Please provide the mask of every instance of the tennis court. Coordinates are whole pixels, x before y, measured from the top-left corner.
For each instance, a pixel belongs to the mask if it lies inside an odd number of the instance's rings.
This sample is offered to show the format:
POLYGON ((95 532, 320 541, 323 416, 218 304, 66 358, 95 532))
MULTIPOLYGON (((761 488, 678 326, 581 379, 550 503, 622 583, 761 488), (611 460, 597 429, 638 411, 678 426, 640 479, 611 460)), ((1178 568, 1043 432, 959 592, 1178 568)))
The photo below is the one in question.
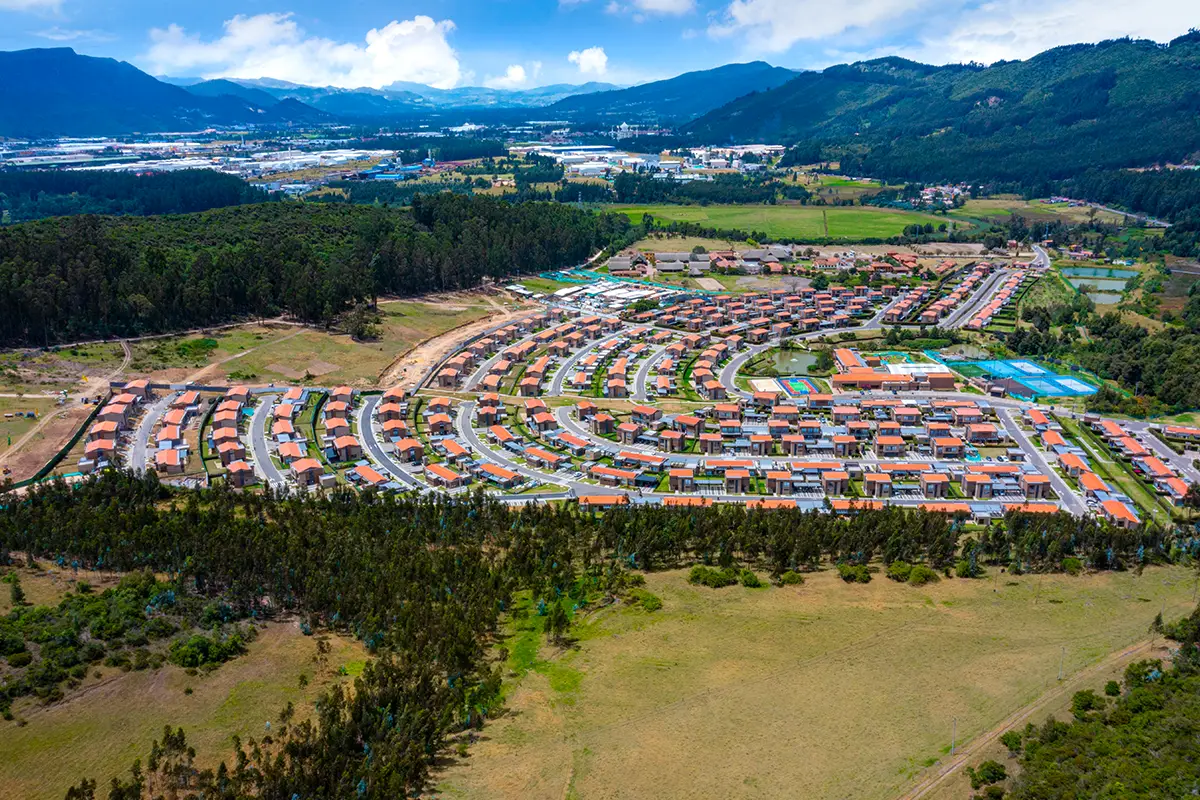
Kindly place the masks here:
POLYGON ((1097 388, 1076 378, 1051 374, 1041 376, 1022 378, 1016 378, 1017 382, 1032 389, 1038 396, 1061 397, 1074 397, 1091 395, 1097 392, 1097 388))
POLYGON ((1032 390, 1036 396, 1057 397, 1074 397, 1091 395, 1097 391, 1096 387, 1075 377, 1059 375, 1044 367, 1028 360, 1017 359, 1015 360, 990 360, 970 362, 945 361, 946 365, 968 378, 987 376, 993 379, 1004 380, 1013 380, 1032 390))
POLYGON ((795 397, 819 393, 819 388, 813 380, 807 378, 797 377, 780 378, 779 381, 790 396, 795 397))

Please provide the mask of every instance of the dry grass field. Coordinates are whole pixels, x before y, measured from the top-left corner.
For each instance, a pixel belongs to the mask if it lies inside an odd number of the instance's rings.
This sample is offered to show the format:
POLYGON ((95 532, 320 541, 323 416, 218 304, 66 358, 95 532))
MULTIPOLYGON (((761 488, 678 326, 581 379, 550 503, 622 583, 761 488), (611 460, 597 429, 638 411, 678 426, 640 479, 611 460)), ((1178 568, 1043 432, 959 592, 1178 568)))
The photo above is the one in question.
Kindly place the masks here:
POLYGON ((321 661, 316 661, 316 638, 303 636, 294 624, 275 623, 262 630, 246 655, 227 663, 209 675, 188 676, 184 670, 170 665, 156 671, 128 672, 101 667, 101 678, 92 677, 63 701, 47 708, 24 702, 13 709, 27 724, 0 722, 0 797, 27 800, 61 800, 68 787, 83 777, 93 777, 102 787, 140 757, 144 761, 154 739, 161 739, 164 725, 183 726, 190 746, 196 747, 198 763, 214 767, 222 760, 232 763, 232 737, 261 737, 287 702, 295 703, 298 720, 312 714, 312 703, 323 689, 336 681, 348 681, 360 671, 365 656, 360 645, 337 638, 331 640, 332 652, 321 661), (306 688, 299 687, 301 673, 310 679, 306 688), (343 666, 348 675, 338 674, 343 666))
MULTIPOLYGON (((665 607, 657 613, 612 609, 597 612, 578 627, 578 647, 560 652, 542 645, 532 668, 511 691, 508 714, 490 724, 468 755, 442 774, 441 796, 459 798, 776 798, 895 798, 947 756, 955 717, 960 745, 997 724, 1056 685, 1060 656, 1069 675, 1144 637, 1151 620, 1165 605, 1168 617, 1182 615, 1192 603, 1193 575, 1182 569, 1155 568, 1139 576, 1129 573, 1080 577, 992 575, 979 581, 949 579, 918 589, 877 577, 868 586, 845 584, 829 571, 811 576, 802 587, 714 590, 689 586, 682 571, 649 575, 647 587, 661 597, 665 607)), ((517 637, 511 646, 518 655, 531 641, 517 637)))

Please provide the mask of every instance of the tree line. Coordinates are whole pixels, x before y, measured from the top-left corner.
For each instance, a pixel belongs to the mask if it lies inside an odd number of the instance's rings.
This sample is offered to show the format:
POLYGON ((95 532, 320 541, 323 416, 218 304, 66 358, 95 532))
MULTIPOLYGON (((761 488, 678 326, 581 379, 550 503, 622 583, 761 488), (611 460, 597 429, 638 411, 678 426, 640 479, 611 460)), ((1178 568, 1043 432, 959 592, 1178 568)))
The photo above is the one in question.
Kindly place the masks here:
POLYGON ((605 246, 626 244, 631 224, 621 215, 597 215, 559 204, 515 203, 489 198, 446 194, 414 196, 411 211, 351 205, 276 203, 228 208, 187 215, 138 218, 82 216, 33 222, 0 229, 0 343, 46 345, 85 338, 164 332, 240 319, 288 314, 306 322, 327 322, 358 302, 376 300, 380 294, 410 295, 475 287, 483 280, 577 265, 605 246))
MULTIPOLYGON (((1059 570, 1075 557, 1103 570, 1129 568, 1179 555, 1180 544, 1171 533, 1151 528, 1121 531, 1093 518, 1012 514, 977 537, 964 535, 960 519, 894 506, 845 518, 819 512, 750 510, 736 505, 701 508, 627 507, 597 515, 567 506, 536 505, 514 510, 481 494, 459 498, 394 496, 339 490, 323 495, 239 494, 220 488, 183 493, 161 486, 154 477, 109 472, 73 486, 53 482, 35 488, 0 511, 0 561, 17 552, 113 571, 154 570, 194 594, 220 596, 232 615, 299 613, 312 628, 335 628, 360 638, 375 656, 349 693, 335 687, 320 699, 315 720, 284 726, 261 741, 238 742, 230 764, 208 772, 191 766, 182 747, 171 758, 150 760, 171 770, 176 789, 208 797, 402 797, 425 787, 433 762, 451 734, 479 724, 500 702, 501 673, 487 652, 518 591, 529 590, 544 609, 581 594, 580 586, 611 593, 626 569, 665 569, 697 563, 724 568, 747 563, 780 576, 810 570, 825 562, 862 566, 875 559, 974 573, 986 562, 1017 570, 1059 570)), ((159 779, 141 770, 114 781, 116 797, 140 798, 159 779)), ((74 797, 88 797, 90 782, 76 787, 74 797)))
POLYGON ((26 171, 0 170, 0 221, 13 223, 58 216, 86 214, 135 215, 180 214, 251 203, 261 203, 274 197, 238 177, 209 170, 190 170, 141 176, 130 173, 53 170, 26 171))

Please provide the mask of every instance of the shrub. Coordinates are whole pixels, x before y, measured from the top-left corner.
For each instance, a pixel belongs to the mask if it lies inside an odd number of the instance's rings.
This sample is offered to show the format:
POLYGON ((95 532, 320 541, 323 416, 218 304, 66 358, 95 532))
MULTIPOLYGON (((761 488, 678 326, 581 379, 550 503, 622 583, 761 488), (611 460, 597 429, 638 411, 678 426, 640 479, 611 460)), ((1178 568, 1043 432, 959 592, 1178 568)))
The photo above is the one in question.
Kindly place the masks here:
POLYGON ((648 612, 654 612, 661 609, 663 606, 662 600, 656 595, 643 589, 635 588, 630 592, 630 596, 634 602, 642 607, 642 609, 648 612))
POLYGON ((10 667, 15 668, 21 668, 27 666, 32 662, 33 658, 31 653, 26 651, 12 654, 7 657, 7 661, 10 667))
POLYGON ((977 565, 973 566, 970 560, 966 559, 962 559, 957 562, 955 566, 955 575, 960 578, 977 578, 982 575, 982 571, 977 565))
POLYGON ((1086 720, 1090 711, 1102 710, 1105 706, 1105 700, 1099 696, 1092 690, 1084 690, 1074 694, 1072 700, 1072 713, 1077 720, 1086 720))
POLYGON ((901 582, 908 581, 914 566, 902 560, 897 560, 888 565, 886 574, 889 579, 894 581, 901 582))
POLYGON ((908 577, 908 583, 913 586, 920 586, 929 583, 937 582, 941 579, 936 572, 926 564, 917 564, 912 567, 908 577))
POLYGON ((1001 743, 1008 749, 1010 753, 1019 753, 1022 748, 1022 736, 1019 731, 1011 730, 1004 733, 1000 738, 1001 743))
POLYGON ((1002 786, 992 785, 985 788, 983 792, 974 796, 974 800, 1003 800, 1006 792, 1002 786))
POLYGON ((780 575, 777 582, 781 585, 801 585, 804 583, 804 579, 803 575, 792 570, 788 570, 780 575))
POLYGON ((751 570, 747 569, 742 569, 740 576, 740 581, 743 586, 749 588, 759 588, 764 585, 758 575, 751 570))
POLYGON ((695 565, 689 573, 688 582, 697 585, 702 585, 711 588, 720 588, 736 584, 739 580, 739 573, 731 568, 716 569, 702 565, 695 565))
POLYGON ((1083 570, 1083 565, 1079 558, 1071 557, 1065 557, 1062 562, 1062 567, 1063 571, 1072 576, 1078 576, 1083 570))
POLYGON ((972 789, 978 789, 985 785, 997 783, 1007 778, 1007 773, 1004 765, 992 760, 986 760, 976 768, 967 767, 967 773, 970 778, 972 789))
POLYGON ((1121 691, 1119 682, 1111 680, 1106 683, 1104 691, 1106 696, 1113 697, 1119 696, 1121 691))
POLYGON ((241 634, 234 634, 224 641, 202 635, 194 635, 186 639, 181 639, 172 643, 169 649, 169 659, 171 663, 186 668, 201 668, 211 665, 216 666, 246 651, 241 634))
POLYGON ((842 580, 848 583, 869 583, 871 580, 871 574, 868 568, 864 565, 852 565, 840 562, 837 566, 838 573, 842 580))

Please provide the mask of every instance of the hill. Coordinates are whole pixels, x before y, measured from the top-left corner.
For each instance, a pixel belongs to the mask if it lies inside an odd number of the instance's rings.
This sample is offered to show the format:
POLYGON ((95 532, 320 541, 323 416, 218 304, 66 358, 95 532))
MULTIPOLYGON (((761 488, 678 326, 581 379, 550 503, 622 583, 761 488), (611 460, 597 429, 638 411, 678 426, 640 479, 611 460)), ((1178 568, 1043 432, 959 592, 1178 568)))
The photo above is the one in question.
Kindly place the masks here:
POLYGON ((300 104, 275 104, 268 109, 246 99, 226 93, 208 97, 158 80, 123 61, 79 55, 69 47, 0 52, 0 73, 6 77, 0 84, 0 135, 20 137, 94 135, 188 129, 227 124, 309 122, 327 119, 323 114, 300 104))
POLYGON ((695 118, 734 100, 754 92, 763 92, 781 86, 796 76, 795 72, 759 61, 745 64, 732 64, 709 70, 686 73, 673 78, 618 90, 599 92, 567 98, 548 106, 549 110, 571 118, 614 121, 656 120, 681 121, 695 118))
POLYGON ((187 91, 198 96, 211 97, 231 96, 240 98, 260 108, 269 108, 278 104, 279 99, 260 89, 243 86, 235 82, 223 79, 209 80, 186 86, 187 91))
POLYGON ((1149 41, 1119 40, 1054 48, 1024 61, 1002 62, 986 67, 975 65, 929 66, 898 58, 877 59, 799 75, 780 87, 737 99, 689 123, 684 130, 700 141, 761 141, 804 142, 808 153, 824 146, 824 158, 841 159, 843 170, 898 179, 1030 181, 1068 177, 1092 168, 1136 166, 1182 160, 1200 150, 1200 37, 1192 33, 1165 46, 1149 41))

